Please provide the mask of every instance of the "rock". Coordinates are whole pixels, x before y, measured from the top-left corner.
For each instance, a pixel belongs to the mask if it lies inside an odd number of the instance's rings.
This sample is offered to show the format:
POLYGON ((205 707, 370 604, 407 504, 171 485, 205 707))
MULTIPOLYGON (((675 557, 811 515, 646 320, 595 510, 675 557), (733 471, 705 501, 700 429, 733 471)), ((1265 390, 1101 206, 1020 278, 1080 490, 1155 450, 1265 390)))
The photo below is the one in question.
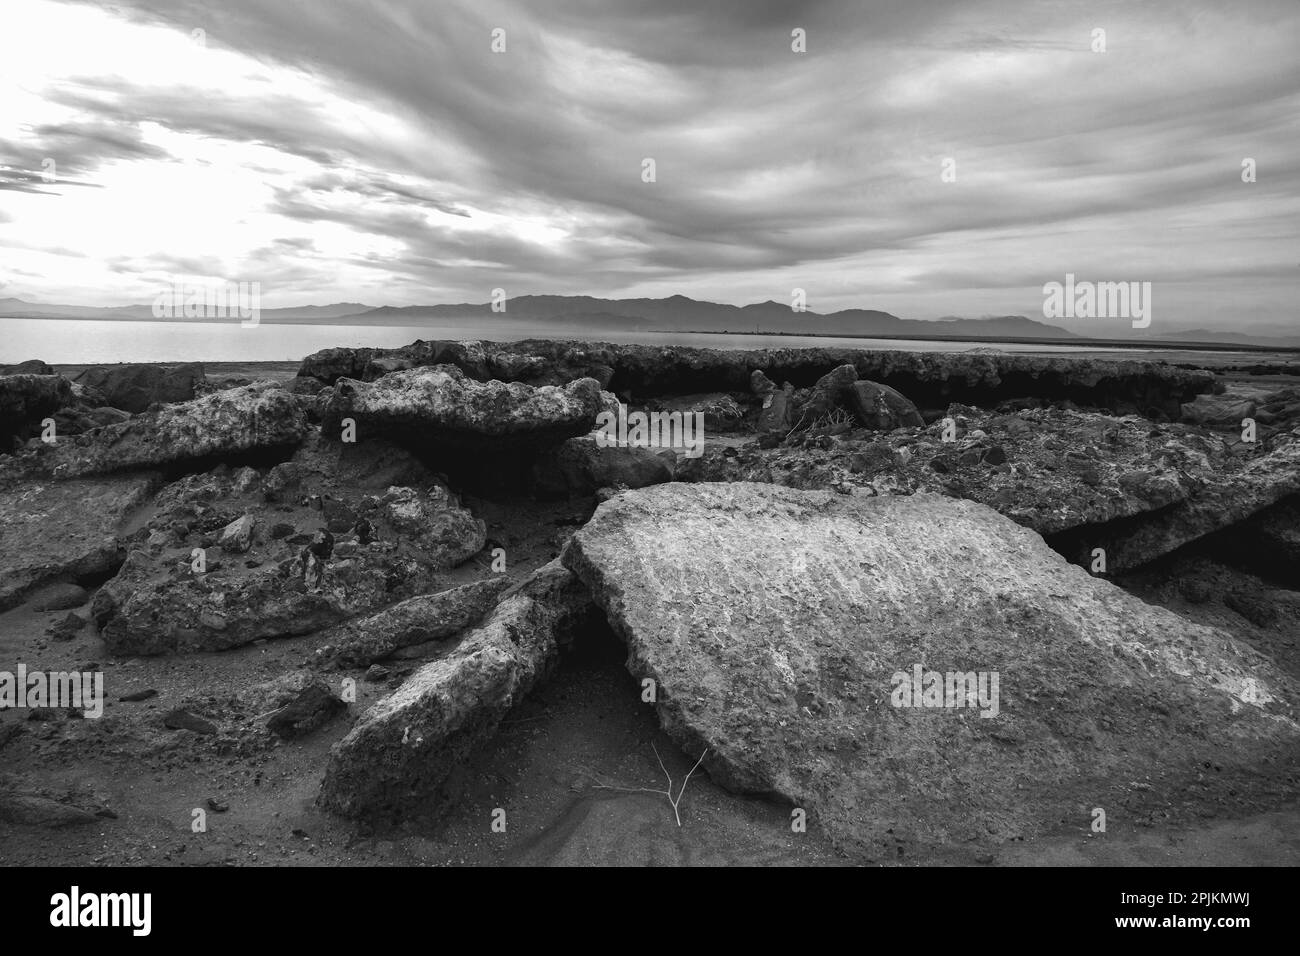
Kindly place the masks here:
POLYGON ((390 675, 389 669, 379 664, 371 664, 366 671, 363 679, 368 682, 380 682, 386 680, 390 675))
POLYGON ((1078 794, 1089 792, 1089 806, 1122 799, 1129 813, 1158 809, 1198 778, 1201 762, 1252 773, 1296 749, 1300 734, 1292 709, 1297 685, 1265 657, 1221 630, 1196 625, 1067 563, 1035 534, 979 504, 927 494, 875 498, 750 484, 673 484, 626 493, 600 506, 563 555, 628 647, 628 668, 635 680, 656 680, 659 723, 690 757, 701 755, 712 779, 731 790, 774 795, 805 809, 833 842, 859 861, 894 859, 919 847, 1030 838, 1059 829, 1062 819, 1087 819, 1078 794), (970 706, 909 707, 915 670, 971 676, 987 692, 981 700, 949 699, 970 706), (1125 793, 1123 780, 1159 780, 1147 796, 1125 793))
POLYGON ((1254 568, 1286 584, 1294 590, 1300 590, 1300 497, 1292 496, 1264 509, 1223 534, 1231 536, 1231 540, 1222 542, 1238 562, 1254 568))
POLYGON ((858 420, 867 427, 880 431, 890 431, 899 427, 923 427, 925 423, 915 405, 904 396, 890 387, 869 381, 856 381, 848 388, 848 401, 858 420))
POLYGON ((770 435, 784 437, 791 427, 791 406, 794 390, 790 384, 786 383, 781 390, 770 393, 764 400, 756 425, 756 429, 760 435, 770 435))
POLYGON ((587 495, 602 487, 637 488, 673 480, 673 466, 653 448, 634 446, 625 447, 615 446, 600 447, 593 435, 569 439, 551 449, 544 450, 535 460, 532 471, 533 488, 539 496, 548 498, 587 495))
POLYGON ((0 452, 5 452, 16 438, 22 440, 41 437, 42 429, 41 423, 71 401, 73 391, 68 381, 56 375, 42 374, 0 374, 0 452))
POLYGON ((89 599, 89 594, 85 589, 75 584, 60 582, 43 589, 35 598, 32 603, 33 608, 38 611, 65 610, 79 607, 85 604, 89 599))
POLYGON ((124 695, 118 698, 120 702, 141 702, 158 696, 158 690, 151 688, 147 688, 124 695))
POLYGON ((343 418, 354 419, 360 436, 389 435, 406 441, 457 443, 486 448, 485 441, 524 443, 541 446, 590 432, 602 407, 600 384, 591 379, 581 379, 562 388, 554 386, 535 388, 518 383, 476 382, 454 366, 432 366, 393 372, 368 384, 350 379, 338 379, 322 413, 322 428, 327 434, 334 433, 343 418))
POLYGON ((567 628, 590 607, 586 593, 555 560, 506 593, 486 623, 466 635, 453 652, 416 670, 396 692, 371 707, 343 739, 332 748, 318 800, 318 805, 344 816, 375 820, 427 813, 437 807, 431 798, 452 772, 494 734, 503 716, 553 669, 567 628))
POLYGON ((1146 516, 1139 522, 1112 522, 1096 527, 1081 528, 1068 535, 1053 539, 1053 545, 1082 564, 1094 548, 1105 548, 1108 570, 1133 569, 1202 537, 1237 524, 1288 497, 1300 492, 1300 442, 1289 436, 1272 449, 1216 468, 1200 479, 1184 470, 1180 482, 1188 489, 1173 500, 1173 505, 1146 516))
POLYGON ((648 403, 647 408, 652 411, 688 416, 703 415, 703 431, 712 434, 742 431, 746 428, 743 409, 730 394, 723 393, 704 393, 700 394, 656 399, 648 403))
POLYGON ((1004 464, 1007 460, 1007 454, 1004 447, 1000 445, 993 445, 984 450, 982 456, 982 460, 984 464, 994 466, 1004 464))
POLYGON ((1227 607, 1236 612, 1257 627, 1266 628, 1276 623, 1279 617, 1277 609, 1268 598, 1258 593, 1238 588, 1225 595, 1224 602, 1227 607))
POLYGON ((1178 589, 1181 596, 1191 604, 1203 604, 1212 599, 1213 593, 1209 583, 1199 578, 1185 578, 1179 582, 1178 589))
POLYGON ((126 556, 120 535, 133 514, 148 503, 149 497, 162 479, 155 473, 122 474, 97 480, 79 480, 66 482, 18 481, 0 487, 0 601, 0 610, 11 608, 36 589, 62 581, 112 574, 126 556))
POLYGON ((95 823, 99 820, 94 813, 35 793, 15 792, 0 792, 0 819, 10 824, 54 829, 95 823))
POLYGON ((1243 419, 1254 416, 1256 412, 1255 402, 1233 395, 1198 395, 1195 400, 1181 405, 1181 420, 1187 422, 1211 428, 1241 431, 1243 419))
POLYGON ((750 391, 756 396, 762 398, 773 393, 776 389, 776 385, 760 369, 756 369, 751 373, 750 380, 750 391))
POLYGON ((368 664, 386 657, 399 648, 450 637, 478 623, 494 605, 509 583, 502 575, 436 593, 416 596, 372 614, 343 624, 323 636, 323 642, 334 648, 333 656, 340 660, 358 664, 368 664))
POLYGON ((251 548, 256 521, 251 515, 244 515, 231 522, 222 529, 219 535, 217 544, 224 551, 234 554, 244 554, 251 548))
POLYGON ((322 726, 346 708, 346 704, 323 681, 318 678, 311 680, 275 711, 266 721, 267 728, 280 737, 292 738, 304 735, 322 726))
POLYGON ((10 365, 0 365, 0 376, 15 375, 57 375, 56 369, 39 359, 32 359, 10 365))
POLYGON ((196 389, 205 382, 204 368, 199 362, 173 366, 150 364, 123 365, 87 368, 74 379, 76 383, 96 388, 105 396, 109 405, 133 413, 142 412, 155 403, 173 403, 190 401, 196 397, 196 389))
POLYGON ((130 420, 66 439, 52 446, 43 445, 19 464, 28 469, 64 478, 149 467, 218 456, 232 456, 250 451, 293 448, 303 440, 309 427, 300 400, 274 383, 263 382, 243 387, 216 392, 188 402, 160 407, 134 416, 130 420))
POLYGON ((47 633, 51 634, 55 640, 70 640, 85 627, 87 620, 74 612, 70 611, 63 619, 47 629, 47 633))
POLYGON ((156 497, 149 529, 181 529, 153 550, 134 545, 114 577, 97 594, 91 609, 108 647, 117 654, 152 654, 233 648, 260 639, 309 633, 435 589, 439 575, 482 550, 487 530, 432 473, 408 453, 379 440, 356 446, 312 438, 295 454, 299 493, 284 503, 267 503, 261 485, 243 485, 228 469, 188 476, 163 488, 156 497), (304 531, 294 535, 249 533, 247 551, 241 551, 250 521, 254 529, 283 524, 304 531), (229 540, 243 560, 222 562, 225 553, 214 546, 234 523, 229 540), (351 530, 333 532, 322 524, 350 514, 351 530), (394 477, 418 481, 418 487, 383 484, 394 477))
POLYGON ((821 419, 847 406, 850 400, 850 389, 857 382, 858 372, 852 364, 845 364, 834 369, 818 379, 805 402, 794 410, 793 416, 796 420, 796 427, 814 425, 821 419))
POLYGON ((754 444, 728 449, 706 445, 703 457, 679 462, 674 478, 680 482, 763 481, 803 489, 859 489, 867 495, 906 495, 926 490, 979 501, 1048 537, 1053 547, 1082 564, 1091 564, 1091 549, 1104 546, 1111 570, 1134 568, 1200 537, 1239 522, 1300 489, 1300 441, 1283 434, 1245 457, 1233 455, 1219 436, 1180 425, 1156 424, 1134 416, 1115 417, 1053 408, 1025 410, 1008 416, 953 404, 947 413, 963 424, 956 442, 941 441, 942 423, 935 422, 920 433, 856 434, 812 444, 766 448, 754 444), (862 446, 857 434, 889 444, 899 453, 891 467, 864 470, 855 455, 862 446), (984 431, 987 437, 973 442, 964 429, 984 431), (996 448, 1007 457, 995 466, 996 448))
POLYGON ((203 735, 214 735, 218 732, 215 724, 184 709, 174 709, 163 716, 163 723, 166 728, 177 730, 188 730, 203 735))
POLYGON ((717 350, 682 347, 528 340, 514 343, 473 343, 473 354, 456 355, 456 343, 418 342, 397 349, 328 350, 329 361, 310 356, 299 371, 329 381, 339 368, 381 367, 377 359, 388 358, 405 368, 442 364, 455 365, 473 379, 513 381, 512 368, 527 368, 525 379, 532 384, 561 384, 586 376, 597 377, 606 388, 612 380, 623 397, 750 391, 754 370, 761 370, 769 380, 807 384, 845 364, 853 365, 859 378, 891 386, 923 408, 942 408, 954 402, 990 407, 1019 399, 1071 403, 1121 414, 1141 414, 1164 421, 1178 419, 1181 404, 1215 388, 1215 374, 1206 370, 1188 370, 1161 363, 995 352, 938 353, 844 348, 804 348, 748 350, 717 350))

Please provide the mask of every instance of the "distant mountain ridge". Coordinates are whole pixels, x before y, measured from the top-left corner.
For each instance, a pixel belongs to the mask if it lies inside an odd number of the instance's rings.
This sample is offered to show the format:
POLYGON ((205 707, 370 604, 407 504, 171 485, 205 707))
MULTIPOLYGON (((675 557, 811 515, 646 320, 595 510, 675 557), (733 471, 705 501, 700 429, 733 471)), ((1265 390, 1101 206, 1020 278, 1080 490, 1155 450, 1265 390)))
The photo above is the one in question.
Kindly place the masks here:
MULTIPOLYGON (((604 331, 750 333, 908 338, 939 338, 1009 340, 1026 339, 1084 343, 1094 339, 1020 314, 974 318, 948 316, 937 320, 905 319, 884 311, 852 308, 823 314, 812 310, 796 312, 788 304, 771 300, 740 306, 697 300, 680 294, 664 298, 609 299, 589 296, 526 295, 506 300, 504 312, 494 312, 491 303, 448 303, 429 305, 372 307, 358 303, 340 303, 261 310, 261 322, 270 323, 404 326, 455 325, 458 320, 492 318, 536 324, 538 338, 548 335, 546 326, 597 333, 604 331)), ((151 304, 99 307, 32 303, 13 297, 0 299, 0 317, 73 318, 107 320, 153 320, 151 304)), ((1109 334, 1098 338, 1150 342, 1154 347, 1176 341, 1300 348, 1300 336, 1275 336, 1196 329, 1143 335, 1109 334)))

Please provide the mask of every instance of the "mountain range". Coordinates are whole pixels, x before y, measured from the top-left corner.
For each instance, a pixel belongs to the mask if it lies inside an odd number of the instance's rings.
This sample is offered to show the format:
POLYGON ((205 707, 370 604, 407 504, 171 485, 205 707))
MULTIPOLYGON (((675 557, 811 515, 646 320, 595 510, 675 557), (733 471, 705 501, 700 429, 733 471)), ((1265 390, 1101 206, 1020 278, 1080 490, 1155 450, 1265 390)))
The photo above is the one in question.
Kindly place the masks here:
MULTIPOLYGON (((715 332, 878 337, 920 339, 1057 340, 1080 343, 1101 340, 1161 344, 1198 342, 1273 348, 1300 348, 1300 334, 1270 336, 1202 329, 1142 334, 1121 323, 1108 326, 1105 336, 1087 337, 1038 320, 1016 315, 975 318, 949 317, 933 320, 905 319, 880 310, 850 309, 827 313, 793 311, 789 304, 770 300, 740 307, 683 297, 612 299, 585 296, 527 295, 506 300, 504 313, 494 312, 490 303, 471 303, 371 307, 357 302, 260 310, 262 323, 387 326, 449 326, 468 319, 480 324, 486 319, 536 325, 539 338, 548 334, 547 327, 568 331, 715 332)), ((102 307, 32 303, 16 297, 0 299, 0 318, 94 319, 99 320, 154 320, 151 304, 102 307)))

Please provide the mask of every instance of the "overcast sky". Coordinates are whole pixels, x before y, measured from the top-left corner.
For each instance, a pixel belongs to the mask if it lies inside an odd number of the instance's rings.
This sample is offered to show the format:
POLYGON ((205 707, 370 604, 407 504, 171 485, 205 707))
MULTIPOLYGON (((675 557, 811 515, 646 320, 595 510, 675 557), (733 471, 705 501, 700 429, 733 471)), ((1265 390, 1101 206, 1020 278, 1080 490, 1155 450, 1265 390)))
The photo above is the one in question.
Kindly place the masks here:
POLYGON ((150 301, 175 276, 261 282, 264 307, 348 301, 380 305, 487 300, 496 286, 510 294, 685 295, 741 304, 807 291, 809 309, 880 308, 909 318, 1018 313, 1042 318, 1043 284, 1073 272, 1079 279, 1152 281, 1157 326, 1295 327, 1300 280, 1300 4, 1296 0, 1075 2, 694 0, 375 0, 123 0, 110 4, 4 0, 0 56, 0 295, 84 305, 150 301), (1242 161, 1257 161, 1257 183, 1242 183, 1242 161), (793 29, 806 30, 806 53, 791 50, 793 29), (505 53, 491 51, 493 29, 505 30, 505 53), (956 182, 941 181, 945 159, 955 160, 956 182), (656 182, 643 182, 643 159, 654 159, 656 182), (1096 28, 1105 30, 1106 52, 1092 51, 1096 28))

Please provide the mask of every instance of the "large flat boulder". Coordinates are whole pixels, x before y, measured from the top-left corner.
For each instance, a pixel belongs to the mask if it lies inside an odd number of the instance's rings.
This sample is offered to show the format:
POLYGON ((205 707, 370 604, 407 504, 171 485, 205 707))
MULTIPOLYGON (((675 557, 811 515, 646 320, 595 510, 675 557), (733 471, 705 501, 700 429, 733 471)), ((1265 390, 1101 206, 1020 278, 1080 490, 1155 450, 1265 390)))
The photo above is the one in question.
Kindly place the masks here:
POLYGON ((477 382, 455 367, 439 365, 393 372, 369 383, 344 378, 337 380, 322 412, 323 430, 334 432, 346 418, 354 420, 359 436, 389 435, 426 444, 440 442, 484 447, 503 443, 545 445, 590 432, 603 405, 598 382, 582 378, 563 387, 551 386, 533 387, 519 383, 477 382))
POLYGON ((161 476, 151 473, 130 473, 89 480, 18 482, 0 489, 0 611, 14 606, 33 590, 54 582, 101 576, 114 572, 126 557, 125 542, 131 517, 146 506, 161 481, 161 476))
POLYGON ((857 859, 904 859, 921 846, 995 842, 1040 835, 1070 819, 1086 827, 1092 807, 1110 808, 1113 817, 1162 804, 1196 778, 1207 761, 1231 775, 1295 752, 1300 733, 1293 710, 1297 687, 1268 659, 1227 634, 1151 606, 1062 559, 1036 534, 980 504, 928 494, 887 497, 797 491, 767 484, 675 484, 627 492, 601 505, 592 520, 575 535, 563 557, 628 646, 628 669, 636 679, 654 679, 662 728, 692 757, 708 750, 703 764, 714 780, 731 789, 777 796, 807 810, 811 819, 857 859))
POLYGON ((494 735, 504 715, 554 669, 568 626, 591 606, 586 592, 556 559, 503 595, 496 609, 482 626, 467 634, 451 652, 415 671, 397 691, 372 707, 332 749, 318 800, 320 806, 345 816, 384 820, 430 813, 437 809, 436 795, 452 773, 471 753, 494 735))

